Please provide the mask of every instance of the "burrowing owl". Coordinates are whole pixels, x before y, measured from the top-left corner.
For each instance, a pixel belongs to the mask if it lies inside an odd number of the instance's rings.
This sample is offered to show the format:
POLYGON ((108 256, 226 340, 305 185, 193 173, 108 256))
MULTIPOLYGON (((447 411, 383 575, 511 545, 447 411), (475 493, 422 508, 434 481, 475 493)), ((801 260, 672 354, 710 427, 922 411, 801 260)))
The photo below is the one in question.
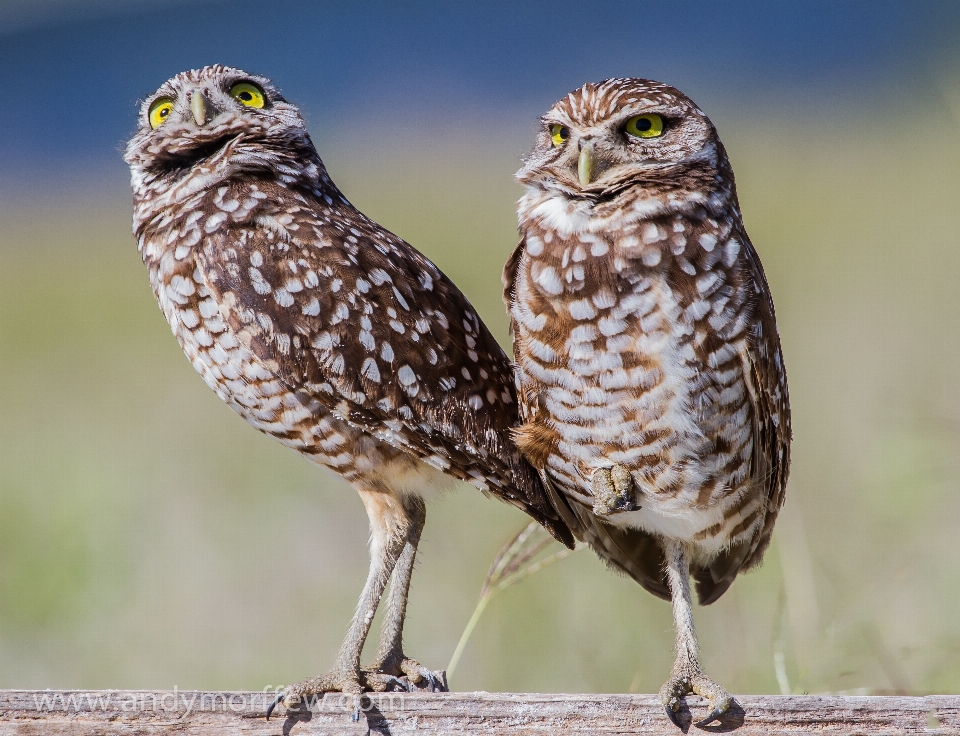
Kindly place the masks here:
POLYGON ((672 87, 643 79, 614 79, 581 87, 560 101, 544 116, 537 144, 517 176, 527 190, 518 207, 522 241, 504 269, 505 296, 511 316, 523 425, 515 435, 522 452, 541 473, 566 524, 614 568, 629 575, 654 594, 672 600, 676 630, 677 660, 660 696, 674 722, 681 697, 692 692, 708 697, 711 709, 705 723, 718 718, 732 703, 728 693, 701 672, 688 581, 692 574, 702 605, 718 600, 739 572, 759 564, 783 500, 789 465, 790 421, 787 384, 770 292, 758 257, 743 226, 731 167, 713 124, 691 100, 672 87))
POLYGON ((370 574, 332 672, 289 687, 276 700, 290 705, 331 689, 354 694, 417 683, 432 690, 444 686, 440 678, 403 654, 401 637, 408 587, 425 514, 424 498, 447 484, 445 474, 467 481, 519 507, 545 525, 561 542, 573 543, 568 529, 556 516, 539 479, 511 442, 507 432, 519 421, 511 364, 463 295, 426 257, 355 209, 329 178, 297 110, 264 78, 222 65, 176 75, 143 102, 138 129, 126 148, 134 195, 134 232, 158 302, 184 352, 209 386, 251 425, 347 479, 358 490, 369 515, 372 533, 370 574), (382 636, 372 667, 360 669, 360 652, 388 580, 392 581, 382 636))

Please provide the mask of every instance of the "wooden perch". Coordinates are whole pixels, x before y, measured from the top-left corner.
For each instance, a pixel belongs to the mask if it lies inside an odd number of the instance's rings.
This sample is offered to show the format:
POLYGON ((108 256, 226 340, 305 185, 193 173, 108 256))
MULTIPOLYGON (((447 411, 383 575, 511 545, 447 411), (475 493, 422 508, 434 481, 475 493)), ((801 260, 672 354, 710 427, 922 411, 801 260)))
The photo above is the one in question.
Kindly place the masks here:
MULTIPOLYGON (((293 718, 281 706, 269 723, 264 718, 265 707, 274 694, 258 692, 146 691, 0 691, 0 736, 17 735, 72 736, 82 734, 146 736, 157 734, 203 735, 290 734, 362 735, 367 734, 483 734, 490 736, 525 734, 678 734, 678 729, 668 721, 656 695, 602 695, 475 693, 423 694, 389 693, 371 695, 359 723, 351 722, 349 705, 338 695, 328 695, 307 717, 293 718)), ((881 696, 737 696, 741 708, 734 708, 724 719, 701 730, 690 725, 690 733, 733 732, 742 736, 807 733, 878 734, 911 733, 960 734, 960 695, 919 697, 881 696)), ((700 698, 687 699, 694 712, 685 709, 680 715, 686 724, 706 714, 700 698)))

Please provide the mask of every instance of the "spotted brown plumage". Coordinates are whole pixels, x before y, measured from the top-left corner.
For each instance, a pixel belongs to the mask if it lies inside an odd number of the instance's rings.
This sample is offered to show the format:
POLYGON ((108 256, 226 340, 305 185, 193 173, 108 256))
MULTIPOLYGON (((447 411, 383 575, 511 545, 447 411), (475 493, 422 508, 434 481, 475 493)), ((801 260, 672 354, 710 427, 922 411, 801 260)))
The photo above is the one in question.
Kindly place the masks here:
POLYGON ((629 575, 654 594, 673 600, 677 631, 678 663, 661 693, 672 719, 682 695, 694 691, 710 698, 713 719, 729 707, 730 696, 700 672, 687 577, 693 576, 703 605, 719 599, 739 572, 759 564, 783 500, 789 465, 790 421, 788 390, 771 295, 758 256, 743 225, 731 167, 713 125, 694 103, 673 87, 642 79, 614 79, 581 87, 560 101, 544 117, 538 143, 517 176, 527 190, 519 205, 520 244, 504 269, 505 298, 510 312, 523 425, 515 432, 519 447, 544 478, 573 534, 589 543, 609 565, 629 575))
POLYGON ((443 680, 403 654, 401 640, 407 589, 425 513, 423 499, 447 485, 447 475, 462 479, 524 510, 568 545, 573 540, 545 493, 541 481, 510 440, 508 432, 519 420, 510 362, 461 292, 424 255, 353 208, 327 175, 298 111, 266 79, 220 65, 178 74, 143 102, 139 127, 126 149, 134 194, 134 231, 159 304, 184 352, 209 386, 250 424, 350 481, 358 489, 372 522, 371 571, 358 608, 332 673, 288 687, 280 699, 290 704, 328 690, 359 691, 421 683, 440 688, 443 680), (373 666, 360 670, 360 652, 385 585, 393 577, 384 630, 373 666))

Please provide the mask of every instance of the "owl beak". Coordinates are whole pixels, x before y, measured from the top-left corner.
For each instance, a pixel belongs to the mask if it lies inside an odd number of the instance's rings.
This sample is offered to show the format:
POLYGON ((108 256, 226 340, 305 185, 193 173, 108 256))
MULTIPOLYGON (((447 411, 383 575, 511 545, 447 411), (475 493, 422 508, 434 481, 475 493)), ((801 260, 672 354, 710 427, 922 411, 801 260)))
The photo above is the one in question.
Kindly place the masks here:
POLYGON ((578 164, 578 174, 581 185, 585 187, 589 185, 592 178, 595 160, 593 141, 590 139, 581 139, 579 143, 580 150, 578 164))
POLYGON ((212 105, 203 92, 199 90, 195 90, 191 96, 190 107, 195 121, 197 125, 202 127, 211 116, 212 109, 212 105))

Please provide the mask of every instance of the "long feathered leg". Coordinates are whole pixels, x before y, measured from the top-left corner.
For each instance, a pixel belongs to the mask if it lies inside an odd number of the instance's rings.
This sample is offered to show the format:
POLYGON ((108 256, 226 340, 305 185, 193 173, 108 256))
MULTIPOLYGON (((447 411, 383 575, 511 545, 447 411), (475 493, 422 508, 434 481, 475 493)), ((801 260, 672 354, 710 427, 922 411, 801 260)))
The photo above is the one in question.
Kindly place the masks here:
POLYGON ((406 676, 415 689, 426 689, 430 691, 446 691, 445 673, 429 670, 404 654, 402 640, 403 629, 410 584, 418 546, 426 515, 424 502, 421 498, 411 497, 404 500, 408 507, 411 523, 404 546, 393 572, 382 630, 377 651, 369 670, 399 677, 406 676))
MULTIPOLYGON (((417 540, 422 529, 425 513, 421 499, 406 502, 398 496, 379 490, 358 490, 367 510, 371 526, 371 562, 368 576, 346 636, 341 645, 333 669, 327 674, 305 680, 285 688, 268 709, 268 718, 277 704, 284 703, 288 708, 297 709, 327 692, 341 692, 354 696, 354 720, 359 720, 361 695, 365 690, 382 691, 392 686, 404 688, 404 684, 395 677, 378 672, 361 670, 360 663, 361 653, 384 590, 413 531, 417 540)), ((409 577, 407 573, 402 595, 404 609, 409 577)), ((402 628, 402 613, 398 624, 402 628)), ((410 564, 415 550, 414 544, 410 564)))
POLYGON ((671 594, 676 640, 676 656, 670 677, 660 690, 661 700, 671 721, 680 726, 676 714, 682 698, 688 694, 697 694, 707 699, 711 709, 707 717, 696 725, 702 727, 720 718, 734 701, 731 695, 722 687, 703 673, 699 660, 699 646, 694 627, 689 579, 689 560, 683 544, 676 541, 670 541, 665 544, 666 572, 671 594))

